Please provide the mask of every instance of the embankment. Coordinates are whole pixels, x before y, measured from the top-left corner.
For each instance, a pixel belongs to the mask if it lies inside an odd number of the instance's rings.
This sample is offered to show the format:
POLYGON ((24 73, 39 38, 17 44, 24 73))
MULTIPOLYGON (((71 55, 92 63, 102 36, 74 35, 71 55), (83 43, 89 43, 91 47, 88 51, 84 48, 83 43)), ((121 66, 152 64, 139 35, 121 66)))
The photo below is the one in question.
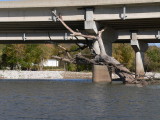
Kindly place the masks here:
POLYGON ((90 72, 70 72, 66 71, 68 72, 64 71, 22 71, 8 70, 2 71, 4 70, 0 70, 0 78, 3 79, 92 79, 92 73, 90 72))
MULTIPOLYGON (((92 72, 77 72, 61 71, 24 71, 8 70, 0 70, 0 78, 3 79, 92 79, 92 72)), ((148 76, 144 78, 146 79, 160 79, 160 73, 158 73, 148 72, 147 74, 146 72, 146 76, 148 76)), ((112 78, 114 79, 118 78, 118 76, 114 74, 112 74, 112 78)))

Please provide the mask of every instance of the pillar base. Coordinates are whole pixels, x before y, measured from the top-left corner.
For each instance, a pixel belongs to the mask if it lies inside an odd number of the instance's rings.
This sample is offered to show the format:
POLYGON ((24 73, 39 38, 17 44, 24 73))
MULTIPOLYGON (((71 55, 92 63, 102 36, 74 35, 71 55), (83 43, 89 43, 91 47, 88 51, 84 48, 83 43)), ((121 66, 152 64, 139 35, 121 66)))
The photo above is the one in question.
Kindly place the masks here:
POLYGON ((107 83, 112 82, 111 74, 110 73, 107 66, 101 65, 94 65, 93 70, 93 82, 109 82, 107 83))

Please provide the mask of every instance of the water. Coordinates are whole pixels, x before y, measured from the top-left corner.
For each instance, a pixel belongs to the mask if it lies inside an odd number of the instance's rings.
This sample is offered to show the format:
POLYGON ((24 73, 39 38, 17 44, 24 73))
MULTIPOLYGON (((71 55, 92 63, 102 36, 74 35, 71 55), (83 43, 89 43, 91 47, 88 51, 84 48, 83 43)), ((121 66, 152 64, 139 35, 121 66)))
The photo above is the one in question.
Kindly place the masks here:
POLYGON ((0 81, 0 120, 160 120, 160 113, 159 115, 160 108, 160 86, 150 86, 141 88, 133 87, 129 87, 122 85, 118 85, 96 84, 88 82, 64 82, 42 81, 0 81))

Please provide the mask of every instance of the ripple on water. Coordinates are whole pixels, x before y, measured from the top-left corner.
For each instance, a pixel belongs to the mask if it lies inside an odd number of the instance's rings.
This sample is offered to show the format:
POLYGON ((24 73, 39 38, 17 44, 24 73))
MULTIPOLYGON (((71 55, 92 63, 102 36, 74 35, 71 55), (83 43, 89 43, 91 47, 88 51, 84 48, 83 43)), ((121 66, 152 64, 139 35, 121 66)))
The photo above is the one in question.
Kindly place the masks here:
POLYGON ((160 86, 149 86, 142 88, 132 87, 128 87, 121 85, 98 84, 87 82, 64 82, 42 81, 11 81, 13 82, 8 81, 0 82, 0 120, 149 120, 151 119, 158 120, 160 117, 159 113, 160 109, 159 98, 160 100, 160 86))

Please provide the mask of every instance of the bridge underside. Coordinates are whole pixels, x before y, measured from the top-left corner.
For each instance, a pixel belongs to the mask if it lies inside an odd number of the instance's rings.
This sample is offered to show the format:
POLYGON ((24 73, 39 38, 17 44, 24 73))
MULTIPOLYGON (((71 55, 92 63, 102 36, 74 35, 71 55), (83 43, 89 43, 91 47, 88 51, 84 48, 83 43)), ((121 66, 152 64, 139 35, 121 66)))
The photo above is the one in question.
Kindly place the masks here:
MULTIPOLYGON (((49 21, 35 21, 31 22, 0 22, 0 31, 10 31, 14 30, 15 31, 27 31, 40 30, 44 31, 55 30, 65 30, 64 26, 59 22, 49 21)), ((136 30, 141 29, 151 29, 160 28, 160 18, 155 18, 157 19, 141 19, 119 20, 108 20, 96 21, 103 26, 108 26, 113 28, 117 30, 124 29, 136 30)), ((66 21, 67 24, 73 29, 85 30, 84 29, 84 21, 66 21)))
MULTIPOLYGON (((83 38, 78 38, 82 41, 76 41, 74 38, 71 42, 70 39, 73 37, 70 34, 58 20, 57 22, 51 21, 40 21, 38 22, 0 22, 0 44, 6 44, 15 43, 13 44, 21 43, 25 44, 32 43, 71 43, 78 42, 85 43, 85 39, 83 38)), ((130 43, 131 37, 131 31, 137 31, 139 36, 139 40, 143 40, 143 42, 150 43, 159 43, 160 41, 157 37, 160 26, 160 18, 156 18, 158 19, 142 19, 122 20, 115 20, 97 21, 97 23, 101 26, 99 27, 107 26, 116 30, 116 39, 112 42, 119 43, 130 43)), ((67 24, 74 30, 78 29, 78 30, 88 34, 85 32, 84 21, 66 21, 67 24)))
POLYGON ((137 19, 127 20, 129 19, 123 20, 114 20, 102 21, 100 22, 101 24, 109 26, 117 30, 126 29, 134 30, 143 29, 153 29, 160 28, 160 18, 155 18, 157 19, 137 19))
MULTIPOLYGON (((58 30, 66 30, 63 25, 60 22, 56 21, 58 22, 50 21, 35 21, 31 22, 0 22, 0 32, 5 31, 12 31, 10 32, 17 31, 23 31, 21 32, 25 31, 23 32, 28 31, 43 31, 58 30)), ((73 29, 77 29, 84 30, 84 22, 82 21, 67 21, 66 23, 73 29)))
POLYGON ((160 9, 158 0, 154 0, 157 2, 150 2, 150 0, 146 1, 138 1, 138 3, 134 0, 126 2, 123 0, 119 1, 115 0, 114 2, 112 1, 101 0, 102 4, 98 5, 100 1, 98 3, 92 0, 92 2, 85 2, 83 3, 78 1, 73 3, 79 4, 80 6, 76 5, 71 7, 63 6, 64 5, 55 7, 56 4, 60 4, 62 2, 52 0, 48 0, 51 2, 42 1, 37 3, 31 1, 17 1, 17 4, 10 4, 13 2, 1 2, 2 4, 0 7, 0 43, 45 43, 62 42, 66 43, 75 42, 81 42, 85 41, 84 38, 78 38, 82 41, 69 41, 72 37, 59 21, 54 22, 55 18, 52 11, 56 11, 62 18, 73 30, 77 29, 87 34, 91 29, 95 29, 94 31, 96 34, 96 29, 100 30, 102 27, 106 26, 115 30, 115 37, 112 42, 122 43, 126 43, 131 41, 131 35, 132 31, 137 31, 137 36, 138 40, 142 40, 147 43, 159 42, 160 36, 160 9), (95 5, 90 5, 90 7, 84 7, 87 3, 92 3, 95 2, 95 5), (38 8, 29 3, 40 5, 38 8), (55 4, 47 4, 52 2, 55 4), (28 8, 24 6, 28 4, 28 8), (46 4, 50 6, 42 6, 46 4), (21 4, 25 2, 27 4, 21 4))

